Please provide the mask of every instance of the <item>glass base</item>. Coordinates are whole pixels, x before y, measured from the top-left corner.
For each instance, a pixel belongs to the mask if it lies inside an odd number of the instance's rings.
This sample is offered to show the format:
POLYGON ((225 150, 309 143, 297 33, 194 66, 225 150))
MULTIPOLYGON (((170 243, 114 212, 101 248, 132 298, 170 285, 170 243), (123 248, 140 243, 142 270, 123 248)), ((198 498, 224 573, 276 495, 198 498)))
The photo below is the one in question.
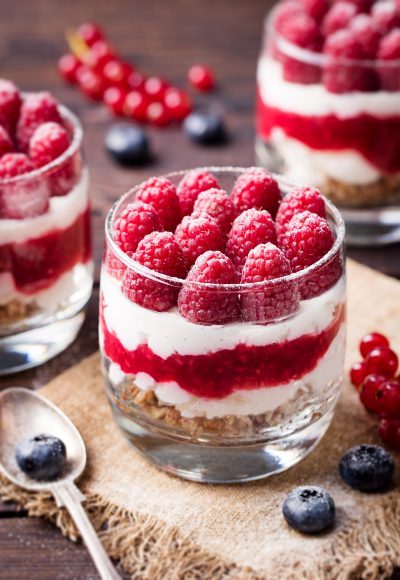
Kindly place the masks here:
POLYGON ((0 338, 0 376, 20 372, 42 364, 46 362, 60 353, 70 345, 75 339, 84 321, 85 315, 84 308, 77 313, 67 318, 50 323, 40 327, 0 338))
POLYGON ((173 475, 196 482, 215 483, 234 483, 258 480, 286 470, 296 464, 312 451, 325 433, 332 419, 333 409, 306 427, 276 439, 239 445, 235 444, 222 446, 193 443, 181 439, 169 437, 164 433, 156 432, 124 415, 111 399, 111 403, 117 423, 135 449, 159 468, 173 475))
MULTIPOLYGON (((339 207, 346 224, 346 241, 349 246, 359 247, 378 246, 382 246, 396 243, 400 241, 400 206, 393 205, 387 206, 368 208, 351 208, 339 207)), ((283 161, 281 157, 272 146, 260 139, 257 139, 255 145, 256 160, 258 164, 265 167, 271 171, 285 175, 285 169, 283 161)))

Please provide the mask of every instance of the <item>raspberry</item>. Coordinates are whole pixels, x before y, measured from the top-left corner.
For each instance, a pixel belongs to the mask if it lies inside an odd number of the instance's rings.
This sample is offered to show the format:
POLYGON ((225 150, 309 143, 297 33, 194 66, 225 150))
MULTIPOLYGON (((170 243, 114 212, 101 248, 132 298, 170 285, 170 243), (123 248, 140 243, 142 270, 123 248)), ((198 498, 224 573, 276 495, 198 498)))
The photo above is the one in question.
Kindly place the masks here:
POLYGON ((375 60, 382 34, 373 19, 369 15, 363 14, 358 14, 352 21, 350 25, 351 30, 353 30, 357 37, 357 39, 361 46, 364 54, 367 59, 375 60))
POLYGON ((382 89, 390 91, 396 91, 400 90, 400 66, 397 61, 400 61, 400 29, 395 29, 384 37, 380 45, 378 52, 378 59, 384 61, 384 65, 379 67, 379 71, 382 89), (389 66, 384 66, 387 62, 389 66))
POLYGON ((239 213, 251 208, 264 209, 268 211, 274 219, 281 199, 281 193, 278 184, 272 175, 266 170, 259 168, 253 168, 240 175, 233 186, 231 198, 234 205, 239 213))
POLYGON ((193 210, 194 204, 199 194, 202 192, 212 188, 220 188, 217 179, 208 171, 200 169, 194 169, 186 173, 181 180, 177 188, 177 192, 182 216, 190 215, 193 210))
MULTIPOLYGON (((1 185, 0 198, 0 215, 5 218, 12 219, 22 219, 36 216, 45 213, 48 208, 49 191, 45 180, 38 178, 23 180, 16 183, 6 183, 1 185)), ((16 177, 27 173, 33 171, 35 167, 30 159, 24 153, 6 153, 0 160, 0 179, 7 179, 16 177)))
POLYGON ((358 12, 356 6, 349 2, 344 1, 342 2, 338 2, 332 5, 323 20, 322 25, 322 32, 324 36, 328 36, 341 29, 347 28, 350 23, 358 12))
MULTIPOLYGON (((334 242, 334 236, 325 219, 308 211, 304 211, 293 216, 287 227, 286 233, 281 239, 281 246, 289 260, 293 271, 298 272, 317 262, 330 250, 334 242)), ((300 284, 300 291, 303 299, 308 299, 319 295, 335 284, 342 274, 342 267, 340 257, 336 256, 333 260, 324 265, 300 284)))
POLYGON ((190 284, 193 282, 219 285, 224 284, 236 284, 237 276, 233 265, 229 258, 219 251, 208 251, 197 258, 179 294, 178 305, 180 314, 191 322, 204 325, 225 324, 238 319, 240 311, 238 294, 235 290, 229 291, 220 287, 202 289, 196 284, 190 284))
POLYGON ((224 250, 224 240, 219 226, 215 219, 206 214, 201 214, 197 217, 189 216, 185 216, 182 221, 178 226, 175 233, 175 237, 182 251, 184 257, 188 266, 192 266, 199 256, 207 251, 214 250, 224 250))
POLYGON ((43 123, 51 121, 61 124, 63 124, 58 108, 57 103, 53 97, 48 92, 40 92, 27 95, 22 103, 16 131, 16 136, 19 148, 23 151, 27 151, 29 146, 29 141, 37 127, 43 123))
POLYGON ((301 3, 296 0, 287 0, 277 4, 275 15, 275 27, 278 32, 282 32, 283 29, 286 25, 287 21, 293 17, 303 13, 303 9, 301 3))
MULTIPOLYGON (((298 308, 300 298, 296 282, 282 282, 281 283, 255 287, 241 292, 242 315, 245 321, 263 323, 270 322, 293 314, 298 308)), ((242 272, 241 283, 257 283, 282 277, 291 273, 290 262, 281 250, 271 243, 258 245, 249 252, 242 272)))
POLYGON ((140 241, 147 235, 155 231, 161 231, 162 227, 157 213, 152 206, 141 202, 135 202, 127 206, 116 221, 114 225, 114 240, 118 247, 124 252, 129 255, 135 252, 140 241))
POLYGON ((298 213, 308 210, 310 212, 318 215, 323 218, 326 218, 325 204, 318 189, 308 187, 297 187, 291 191, 285 196, 280 205, 276 217, 276 229, 279 241, 284 236, 288 225, 293 216, 298 213))
POLYGON ((196 217, 201 214, 206 213, 215 219, 220 227, 223 235, 227 235, 230 229, 231 225, 237 214, 231 199, 230 199, 225 191, 215 188, 213 188, 200 193, 195 202, 193 210, 193 217, 196 217))
POLYGON ((300 0, 307 14, 317 22, 321 22, 328 10, 330 6, 329 0, 300 0))
POLYGON ((3 126, 0 125, 0 156, 1 158, 4 154, 12 152, 14 148, 13 144, 6 130, 3 126))
POLYGON ((174 231, 180 220, 180 215, 179 202, 175 187, 168 179, 162 178, 152 177, 140 186, 137 192, 136 197, 137 201, 141 201, 150 205, 154 208, 158 215, 162 225, 167 231, 174 231))
POLYGON ((395 29, 400 27, 400 7, 396 6, 396 3, 389 0, 386 0, 377 2, 372 6, 371 13, 372 17, 380 31, 385 34, 395 29))
POLYGON ((371 351, 377 347, 389 347, 389 342, 387 338, 383 335, 377 332, 372 332, 364 335, 360 342, 360 351, 361 355, 365 358, 371 351))
POLYGON ((127 270, 127 266, 120 260, 109 247, 106 251, 103 261, 104 266, 106 270, 110 275, 118 280, 121 280, 127 270))
POLYGON ((373 70, 360 64, 346 62, 343 64, 342 60, 355 61, 362 60, 366 57, 361 43, 358 39, 358 33, 349 29, 342 29, 328 36, 324 45, 324 53, 328 56, 328 61, 323 74, 323 81, 328 91, 336 93, 344 93, 354 91, 371 91, 377 89, 377 79, 373 70))
POLYGON ((9 133, 13 133, 18 119, 21 103, 21 98, 18 89, 11 81, 0 79, 0 123, 6 128, 9 133))
POLYGON ((228 236, 226 247, 226 253, 234 264, 237 270, 241 273, 243 267, 250 250, 261 244, 269 242, 276 244, 276 237, 275 226, 271 216, 266 210, 259 210, 252 208, 241 213, 234 221, 228 236))
POLYGON ((371 5, 372 4, 374 0, 345 0, 356 7, 358 11, 366 13, 370 11, 371 5))
MULTIPOLYGON (((183 255, 171 232, 153 232, 144 237, 139 244, 132 258, 140 264, 152 270, 169 276, 181 278, 185 273, 183 255)), ((179 289, 176 285, 163 281, 158 281, 132 270, 127 270, 122 280, 122 292, 130 300, 148 309, 160 312, 168 310, 176 304, 179 289)))
POLYGON ((382 439, 384 443, 400 451, 400 418, 382 418, 379 425, 379 434, 382 439))

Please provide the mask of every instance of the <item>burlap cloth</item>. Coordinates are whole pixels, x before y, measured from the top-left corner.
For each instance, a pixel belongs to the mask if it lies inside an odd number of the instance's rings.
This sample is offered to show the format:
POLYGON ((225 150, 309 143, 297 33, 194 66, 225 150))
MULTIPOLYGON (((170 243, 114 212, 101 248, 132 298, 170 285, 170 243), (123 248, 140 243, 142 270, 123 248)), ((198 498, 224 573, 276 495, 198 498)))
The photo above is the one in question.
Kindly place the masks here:
MULTIPOLYGON (((186 482, 160 472, 134 452, 114 423, 104 394, 97 353, 61 375, 41 390, 68 414, 82 434, 88 449, 89 465, 79 485, 88 498, 86 505, 108 551, 132 577, 143 579, 211 579, 230 578, 306 579, 385 578, 400 562, 400 503, 399 472, 392 490, 385 493, 368 495, 352 491, 338 477, 338 460, 347 448, 360 442, 378 442, 376 418, 369 417, 358 401, 354 388, 346 381, 333 423, 323 440, 309 457, 286 473, 256 483, 216 486, 186 482), (333 495, 337 508, 337 523, 334 531, 320 536, 309 537, 298 534, 286 525, 281 514, 281 503, 293 487, 301 484, 317 484, 325 486, 333 495)), ((364 332, 377 328, 387 334, 396 348, 400 349, 400 283, 351 262, 349 266, 349 308, 348 364, 358 358, 357 343, 364 332)), ((15 500, 33 516, 42 515, 50 518, 73 540, 77 535, 66 513, 56 508, 52 498, 25 493, 1 479, 0 494, 4 499, 15 500)))

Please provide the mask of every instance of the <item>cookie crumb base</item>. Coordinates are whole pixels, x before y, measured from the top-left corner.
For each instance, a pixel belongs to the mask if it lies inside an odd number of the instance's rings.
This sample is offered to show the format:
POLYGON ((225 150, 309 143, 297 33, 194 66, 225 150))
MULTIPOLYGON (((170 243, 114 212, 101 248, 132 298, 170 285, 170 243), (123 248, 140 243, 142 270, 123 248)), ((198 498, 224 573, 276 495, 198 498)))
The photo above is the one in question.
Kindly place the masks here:
POLYGON ((25 319, 30 317, 38 311, 39 309, 35 302, 25 303, 20 301, 16 299, 12 299, 7 303, 0 306, 0 325, 5 327, 10 326, 25 319))
POLYGON ((336 204, 342 207, 362 208, 384 206, 393 203, 400 202, 400 175, 394 176, 385 176, 370 184, 360 185, 352 184, 335 180, 327 176, 324 183, 321 187, 321 191, 336 204))

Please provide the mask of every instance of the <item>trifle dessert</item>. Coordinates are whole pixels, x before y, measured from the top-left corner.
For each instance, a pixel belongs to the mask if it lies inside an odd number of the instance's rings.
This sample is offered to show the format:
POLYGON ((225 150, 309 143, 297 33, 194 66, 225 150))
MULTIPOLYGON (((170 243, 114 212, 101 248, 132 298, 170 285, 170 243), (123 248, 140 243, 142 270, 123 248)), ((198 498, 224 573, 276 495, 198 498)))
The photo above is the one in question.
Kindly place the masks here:
POLYGON ((343 208, 372 208, 400 202, 400 5, 393 0, 285 0, 276 6, 266 23, 266 38, 258 64, 257 150, 260 160, 269 166, 279 166, 284 174, 297 182, 316 186, 343 208))
POLYGON ((106 222, 106 244, 101 277, 100 320, 100 344, 107 390, 117 420, 136 447, 163 468, 188 478, 209 481, 231 481, 252 479, 279 471, 298 461, 318 441, 330 423, 342 376, 345 336, 345 292, 343 250, 343 223, 337 210, 312 187, 287 188, 265 169, 202 168, 149 179, 123 196, 110 212, 106 222))
POLYGON ((82 129, 76 117, 47 92, 22 94, 10 80, 0 80, 0 352, 2 356, 0 372, 14 371, 42 362, 63 348, 72 341, 83 320, 81 312, 91 294, 92 274, 88 173, 82 158, 82 129), (57 323, 52 331, 47 325, 57 323))

